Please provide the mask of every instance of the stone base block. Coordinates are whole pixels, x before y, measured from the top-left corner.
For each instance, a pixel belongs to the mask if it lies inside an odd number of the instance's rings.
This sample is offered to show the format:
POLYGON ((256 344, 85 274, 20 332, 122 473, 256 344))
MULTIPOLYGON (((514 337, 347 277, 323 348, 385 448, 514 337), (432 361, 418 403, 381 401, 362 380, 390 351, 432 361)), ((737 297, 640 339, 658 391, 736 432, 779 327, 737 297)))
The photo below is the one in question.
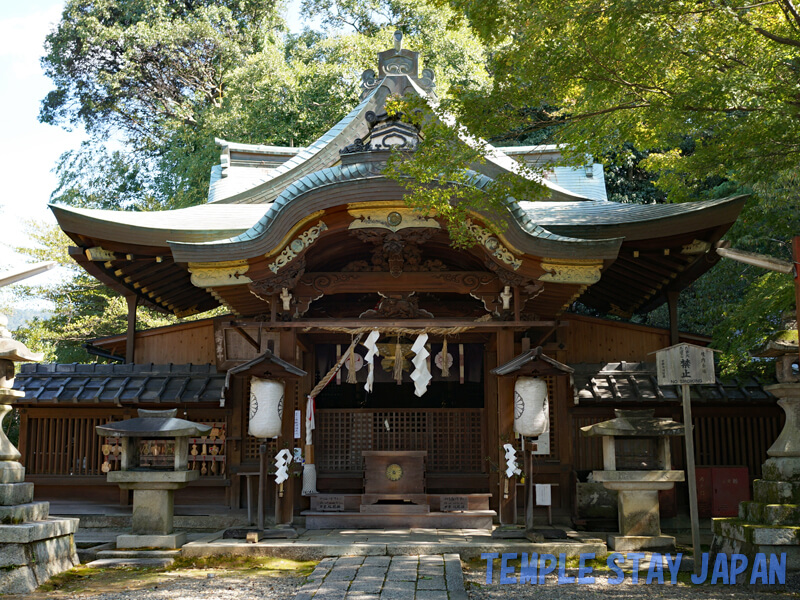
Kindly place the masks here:
POLYGON ((794 482, 800 482, 800 457, 771 457, 761 466, 764 480, 794 482))
POLYGON ((186 533, 173 533, 164 535, 135 535, 129 534, 117 536, 116 543, 116 548, 121 549, 156 548, 163 548, 174 549, 179 548, 185 544, 187 540, 186 533))
POLYGON ((134 489, 132 517, 132 533, 136 535, 148 535, 152 534, 163 535, 170 535, 173 531, 174 497, 174 489, 134 489))
POLYGON ((55 575, 76 566, 79 562, 72 533, 77 525, 77 519, 64 519, 44 522, 47 524, 56 524, 48 528, 52 532, 58 533, 69 530, 69 534, 41 538, 34 541, 26 541, 31 537, 30 530, 23 525, 9 525, 1 527, 6 537, 12 537, 15 529, 21 539, 17 541, 6 541, 0 545, 0 590, 5 593, 27 594, 55 575), (60 521, 67 521, 61 527, 57 526, 60 521))
POLYGON ((753 481, 754 498, 752 500, 765 504, 800 504, 800 482, 774 481, 762 479, 753 481))
POLYGON ((772 545, 760 545, 726 536, 715 531, 711 548, 711 554, 722 553, 730 555, 734 554, 745 554, 748 558, 748 563, 752 564, 756 554, 763 553, 769 557, 772 553, 777 556, 786 553, 786 565, 787 571, 800 571, 800 546, 772 545))
POLYGON ((660 535, 659 503, 657 490, 626 490, 618 492, 618 514, 620 531, 623 537, 656 537, 660 535))
POLYGON ((768 525, 800 525, 800 505, 794 504, 766 504, 750 501, 740 502, 739 509, 739 518, 750 523, 768 525))
POLYGON ((25 475, 25 469, 19 462, 13 461, 0 461, 0 483, 4 484, 9 483, 20 483, 24 481, 25 475))
POLYGON ((652 551, 673 552, 675 549, 675 537, 663 535, 653 536, 625 536, 614 534, 608 536, 607 540, 608 548, 615 551, 622 552, 636 551, 639 550, 652 551))
POLYGON ((49 515, 49 502, 30 502, 32 503, 21 504, 10 506, 0 506, 0 522, 4 525, 13 525, 36 521, 43 521, 47 519, 49 515))
POLYGON ((21 483, 0 483, 0 506, 6 506, 30 503, 33 499, 34 488, 34 484, 29 482, 21 483))
POLYGON ((712 531, 715 535, 740 541, 755 545, 782 546, 800 546, 800 526, 772 526, 746 522, 740 519, 712 519, 712 531))
POLYGON ((48 520, 4 526, 0 527, 0 544, 9 543, 25 543, 67 535, 74 534, 78 527, 79 518, 49 518, 48 520))

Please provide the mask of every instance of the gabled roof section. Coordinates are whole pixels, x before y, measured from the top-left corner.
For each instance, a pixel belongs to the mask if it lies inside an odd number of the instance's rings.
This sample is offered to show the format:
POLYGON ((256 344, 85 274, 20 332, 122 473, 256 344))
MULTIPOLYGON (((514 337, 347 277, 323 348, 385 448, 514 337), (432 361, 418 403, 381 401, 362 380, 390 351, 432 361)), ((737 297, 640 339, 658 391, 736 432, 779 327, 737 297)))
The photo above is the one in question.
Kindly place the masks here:
POLYGON ((748 195, 738 195, 719 199, 665 204, 640 204, 605 201, 577 202, 519 202, 521 209, 525 211, 527 218, 545 228, 562 235, 584 238, 604 238, 624 235, 627 241, 652 237, 654 233, 664 235, 664 225, 672 224, 676 226, 669 229, 671 234, 683 233, 679 229, 688 231, 733 223, 744 205, 748 195), (659 231, 653 231, 651 227, 658 227, 659 231))
POLYGON ((200 205, 182 209, 148 212, 87 209, 51 204, 49 205, 64 232, 72 236, 90 235, 94 238, 116 240, 130 244, 167 247, 168 240, 199 243, 232 237, 246 231, 264 215, 265 206, 247 205, 230 206, 215 204, 200 205))

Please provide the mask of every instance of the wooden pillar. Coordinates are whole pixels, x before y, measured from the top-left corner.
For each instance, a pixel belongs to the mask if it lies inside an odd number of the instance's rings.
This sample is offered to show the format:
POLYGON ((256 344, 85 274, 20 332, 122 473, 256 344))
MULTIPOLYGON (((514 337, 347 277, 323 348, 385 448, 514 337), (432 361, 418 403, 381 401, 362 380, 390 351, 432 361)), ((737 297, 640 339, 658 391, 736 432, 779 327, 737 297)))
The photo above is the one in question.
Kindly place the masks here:
POLYGON ((138 297, 135 295, 126 295, 127 309, 127 329, 126 352, 126 363, 135 363, 135 339, 137 315, 137 311, 138 297))
POLYGON ((551 399, 550 410, 556 410, 555 426, 553 445, 557 445, 560 466, 558 491, 560 500, 559 505, 561 509, 570 513, 572 508, 573 488, 574 446, 576 442, 573 437, 572 416, 569 409, 573 404, 572 392, 569 382, 569 377, 564 375, 556 375, 554 379, 554 392, 555 398, 551 399))
MULTIPOLYGON (((483 456, 490 457, 491 463, 497 464, 497 449, 499 445, 497 425, 497 383, 499 378, 489 371, 498 364, 497 355, 497 337, 494 333, 485 347, 484 381, 485 387, 484 418, 482 423, 485 445, 483 449, 483 456)), ((490 502, 490 508, 499 514, 500 493, 499 482, 499 473, 488 463, 488 490, 492 495, 490 502)))
POLYGON ((226 401, 231 412, 228 422, 228 439, 226 460, 227 464, 227 477, 231 479, 230 509, 241 509, 241 494, 242 478, 233 474, 240 472, 246 439, 246 429, 245 416, 247 412, 245 407, 249 408, 249 400, 245 393, 247 383, 244 377, 234 376, 231 383, 231 390, 226 401))
MULTIPOLYGON (((516 493, 516 476, 508 479, 505 476, 505 453, 502 447, 504 443, 514 443, 513 423, 514 419, 514 377, 498 377, 497 386, 497 422, 498 442, 496 449, 498 464, 500 469, 499 480, 499 518, 501 524, 513 524, 515 515, 516 493)), ((498 367, 514 358, 514 331, 503 329, 497 333, 497 361, 498 367)))
POLYGON ((675 345, 679 343, 678 316, 678 305, 679 291, 669 291, 666 293, 668 306, 669 318, 670 346, 675 345))
MULTIPOLYGON (((285 379, 285 387, 284 404, 281 435, 278 440, 278 451, 285 447, 291 450, 294 446, 294 416, 296 407, 296 402, 298 381, 294 379, 285 379)), ((276 514, 280 519, 280 524, 292 523, 294 510, 295 489, 298 485, 296 476, 290 475, 283 485, 283 496, 277 499, 279 504, 276 510, 276 514)), ((280 331, 280 343, 279 354, 280 358, 292 364, 296 364, 296 336, 295 329, 289 329, 280 331)))
MULTIPOLYGON (((796 317, 798 324, 800 324, 800 235, 793 238, 792 256, 793 258, 794 268, 793 273, 795 285, 796 311, 796 317)), ((797 326, 800 332, 800 325, 797 326)))

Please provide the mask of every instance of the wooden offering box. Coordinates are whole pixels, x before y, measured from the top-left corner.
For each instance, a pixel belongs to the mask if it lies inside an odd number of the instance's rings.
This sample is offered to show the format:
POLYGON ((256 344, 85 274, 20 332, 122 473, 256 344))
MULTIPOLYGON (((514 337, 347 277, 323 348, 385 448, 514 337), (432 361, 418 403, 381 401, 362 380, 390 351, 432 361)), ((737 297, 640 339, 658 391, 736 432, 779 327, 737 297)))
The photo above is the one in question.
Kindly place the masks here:
POLYGON ((365 465, 364 478, 364 504, 371 504, 382 499, 392 499, 416 501, 421 496, 421 503, 425 503, 425 465, 426 451, 362 451, 365 465))

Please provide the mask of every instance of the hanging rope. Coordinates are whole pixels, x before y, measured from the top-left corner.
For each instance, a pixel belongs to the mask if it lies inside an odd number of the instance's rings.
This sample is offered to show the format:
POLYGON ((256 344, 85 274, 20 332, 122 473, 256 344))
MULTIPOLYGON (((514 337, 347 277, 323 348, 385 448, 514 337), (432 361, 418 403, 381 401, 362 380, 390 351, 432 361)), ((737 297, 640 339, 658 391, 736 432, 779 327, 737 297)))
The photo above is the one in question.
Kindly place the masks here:
POLYGON ((445 378, 450 376, 450 372, 448 360, 448 345, 447 338, 445 335, 441 353, 441 357, 442 362, 441 369, 441 375, 445 378))
POLYGON ((363 334, 364 333, 359 332, 352 338, 353 340, 347 351, 341 356, 337 362, 308 395, 315 399, 333 378, 342 367, 349 356, 351 350, 353 351, 359 342, 363 334))
POLYGON ((355 344, 351 343, 348 354, 348 374, 346 382, 349 384, 353 384, 357 383, 355 361, 355 344))
POLYGON ((394 379, 398 385, 402 384, 402 380, 403 364, 404 358, 402 348, 400 342, 400 337, 398 334, 396 342, 394 360, 395 360, 393 373, 394 379))

